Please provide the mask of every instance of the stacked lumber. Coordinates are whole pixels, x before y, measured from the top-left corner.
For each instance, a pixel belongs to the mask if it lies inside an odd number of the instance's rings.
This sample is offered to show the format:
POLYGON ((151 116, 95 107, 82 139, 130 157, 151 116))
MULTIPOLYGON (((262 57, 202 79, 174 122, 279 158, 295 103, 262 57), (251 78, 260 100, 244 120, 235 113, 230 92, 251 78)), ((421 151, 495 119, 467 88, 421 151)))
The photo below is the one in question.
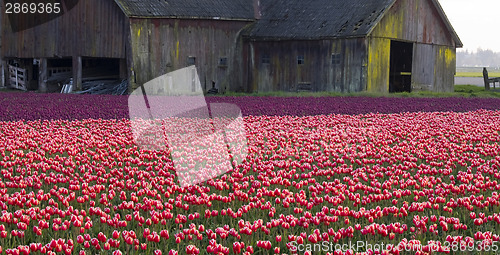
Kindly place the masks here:
POLYGON ((124 79, 125 80, 89 80, 82 82, 82 91, 81 91, 75 93, 82 94, 99 94, 122 95, 126 95, 128 88, 128 80, 124 79))
POLYGON ((127 93, 128 87, 128 80, 121 80, 118 75, 111 74, 107 70, 100 68, 87 68, 82 70, 83 75, 82 82, 82 91, 74 92, 74 88, 71 80, 73 75, 71 71, 54 72, 47 80, 47 84, 56 85, 60 88, 62 87, 61 93, 72 93, 70 92, 81 94, 104 94, 123 95, 127 93), (71 90, 67 88, 71 86, 71 90))

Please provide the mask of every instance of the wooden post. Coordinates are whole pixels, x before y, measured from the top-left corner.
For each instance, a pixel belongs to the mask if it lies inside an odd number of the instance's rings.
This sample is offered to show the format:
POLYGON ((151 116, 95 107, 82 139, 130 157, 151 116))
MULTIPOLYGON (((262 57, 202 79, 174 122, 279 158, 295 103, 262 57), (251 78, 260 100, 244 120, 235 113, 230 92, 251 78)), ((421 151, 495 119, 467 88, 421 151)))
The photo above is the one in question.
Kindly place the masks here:
POLYGON ((128 74, 127 63, 126 59, 119 59, 119 76, 121 80, 126 79, 128 78, 128 74))
POLYGON ((8 72, 8 67, 7 62, 2 60, 1 63, 1 83, 0 87, 6 87, 7 83, 6 82, 6 69, 8 72))
POLYGON ((48 67, 47 62, 48 62, 46 58, 41 58, 40 60, 39 67, 38 86, 38 91, 42 93, 46 93, 47 91, 47 86, 46 82, 48 78, 48 67))
POLYGON ((483 68, 483 79, 484 77, 485 90, 490 90, 489 80, 488 73, 487 69, 485 68, 483 68))
POLYGON ((25 69, 26 71, 24 75, 25 81, 25 87, 27 91, 31 89, 32 89, 33 85, 34 85, 32 81, 33 75, 33 69, 34 71, 33 64, 33 60, 31 59, 29 60, 27 60, 23 63, 26 68, 25 69))
POLYGON ((72 66, 73 78, 73 91, 81 91, 82 89, 82 60, 81 56, 73 56, 72 66))

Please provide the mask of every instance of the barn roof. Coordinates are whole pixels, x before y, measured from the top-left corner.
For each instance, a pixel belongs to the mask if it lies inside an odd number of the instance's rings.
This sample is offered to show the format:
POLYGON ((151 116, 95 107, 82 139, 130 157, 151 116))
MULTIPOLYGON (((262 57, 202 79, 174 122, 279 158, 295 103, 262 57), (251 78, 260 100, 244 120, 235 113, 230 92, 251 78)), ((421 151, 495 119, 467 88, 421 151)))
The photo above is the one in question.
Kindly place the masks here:
POLYGON ((251 37, 272 38, 309 39, 339 37, 356 37, 367 35, 371 28, 376 24, 378 20, 391 5, 395 0, 316 0, 312 1, 298 0, 260 0, 261 19, 252 26, 248 31, 247 35, 251 37))
MULTIPOLYGON (((259 2, 260 18, 245 30, 243 34, 254 39, 310 39, 333 38, 361 37, 369 35, 376 25, 397 0, 114 0, 128 17, 161 18, 182 18, 236 20, 255 20, 255 15, 254 3, 259 2)), ((463 45, 437 0, 430 0, 437 10, 443 21, 456 43, 457 47, 462 47, 463 45)))
MULTIPOLYGON (((252 38, 293 39, 343 38, 354 37, 361 37, 369 35, 373 29, 397 0, 260 0, 261 19, 256 22, 245 31, 245 35, 252 38)), ((437 10, 439 14, 456 43, 459 48, 463 45, 437 0, 430 0, 437 10)))
POLYGON ((129 17, 164 18, 202 18, 234 20, 254 20, 254 10, 252 0, 166 0, 115 0, 125 14, 129 17))

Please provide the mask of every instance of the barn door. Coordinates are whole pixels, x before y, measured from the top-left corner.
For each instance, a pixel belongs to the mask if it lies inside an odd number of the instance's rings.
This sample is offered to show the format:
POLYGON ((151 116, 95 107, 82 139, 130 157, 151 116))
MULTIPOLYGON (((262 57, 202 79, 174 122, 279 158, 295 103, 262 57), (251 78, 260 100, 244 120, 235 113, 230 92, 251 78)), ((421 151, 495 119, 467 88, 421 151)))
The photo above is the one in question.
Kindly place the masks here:
POLYGON ((402 42, 396 41, 391 41, 390 58, 390 67, 389 88, 389 92, 411 92, 411 81, 413 57, 413 43, 402 42))

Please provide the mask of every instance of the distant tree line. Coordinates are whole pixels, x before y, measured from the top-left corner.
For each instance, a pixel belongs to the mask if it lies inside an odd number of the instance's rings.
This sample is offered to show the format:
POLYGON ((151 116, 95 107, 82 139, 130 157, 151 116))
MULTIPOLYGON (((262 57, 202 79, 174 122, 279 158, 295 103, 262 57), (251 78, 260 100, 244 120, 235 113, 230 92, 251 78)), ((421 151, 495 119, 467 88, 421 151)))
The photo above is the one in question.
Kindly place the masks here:
POLYGON ((480 48, 475 52, 469 52, 468 50, 459 52, 457 52, 457 67, 472 67, 476 66, 481 67, 500 67, 500 52, 494 52, 491 50, 484 50, 480 48))

